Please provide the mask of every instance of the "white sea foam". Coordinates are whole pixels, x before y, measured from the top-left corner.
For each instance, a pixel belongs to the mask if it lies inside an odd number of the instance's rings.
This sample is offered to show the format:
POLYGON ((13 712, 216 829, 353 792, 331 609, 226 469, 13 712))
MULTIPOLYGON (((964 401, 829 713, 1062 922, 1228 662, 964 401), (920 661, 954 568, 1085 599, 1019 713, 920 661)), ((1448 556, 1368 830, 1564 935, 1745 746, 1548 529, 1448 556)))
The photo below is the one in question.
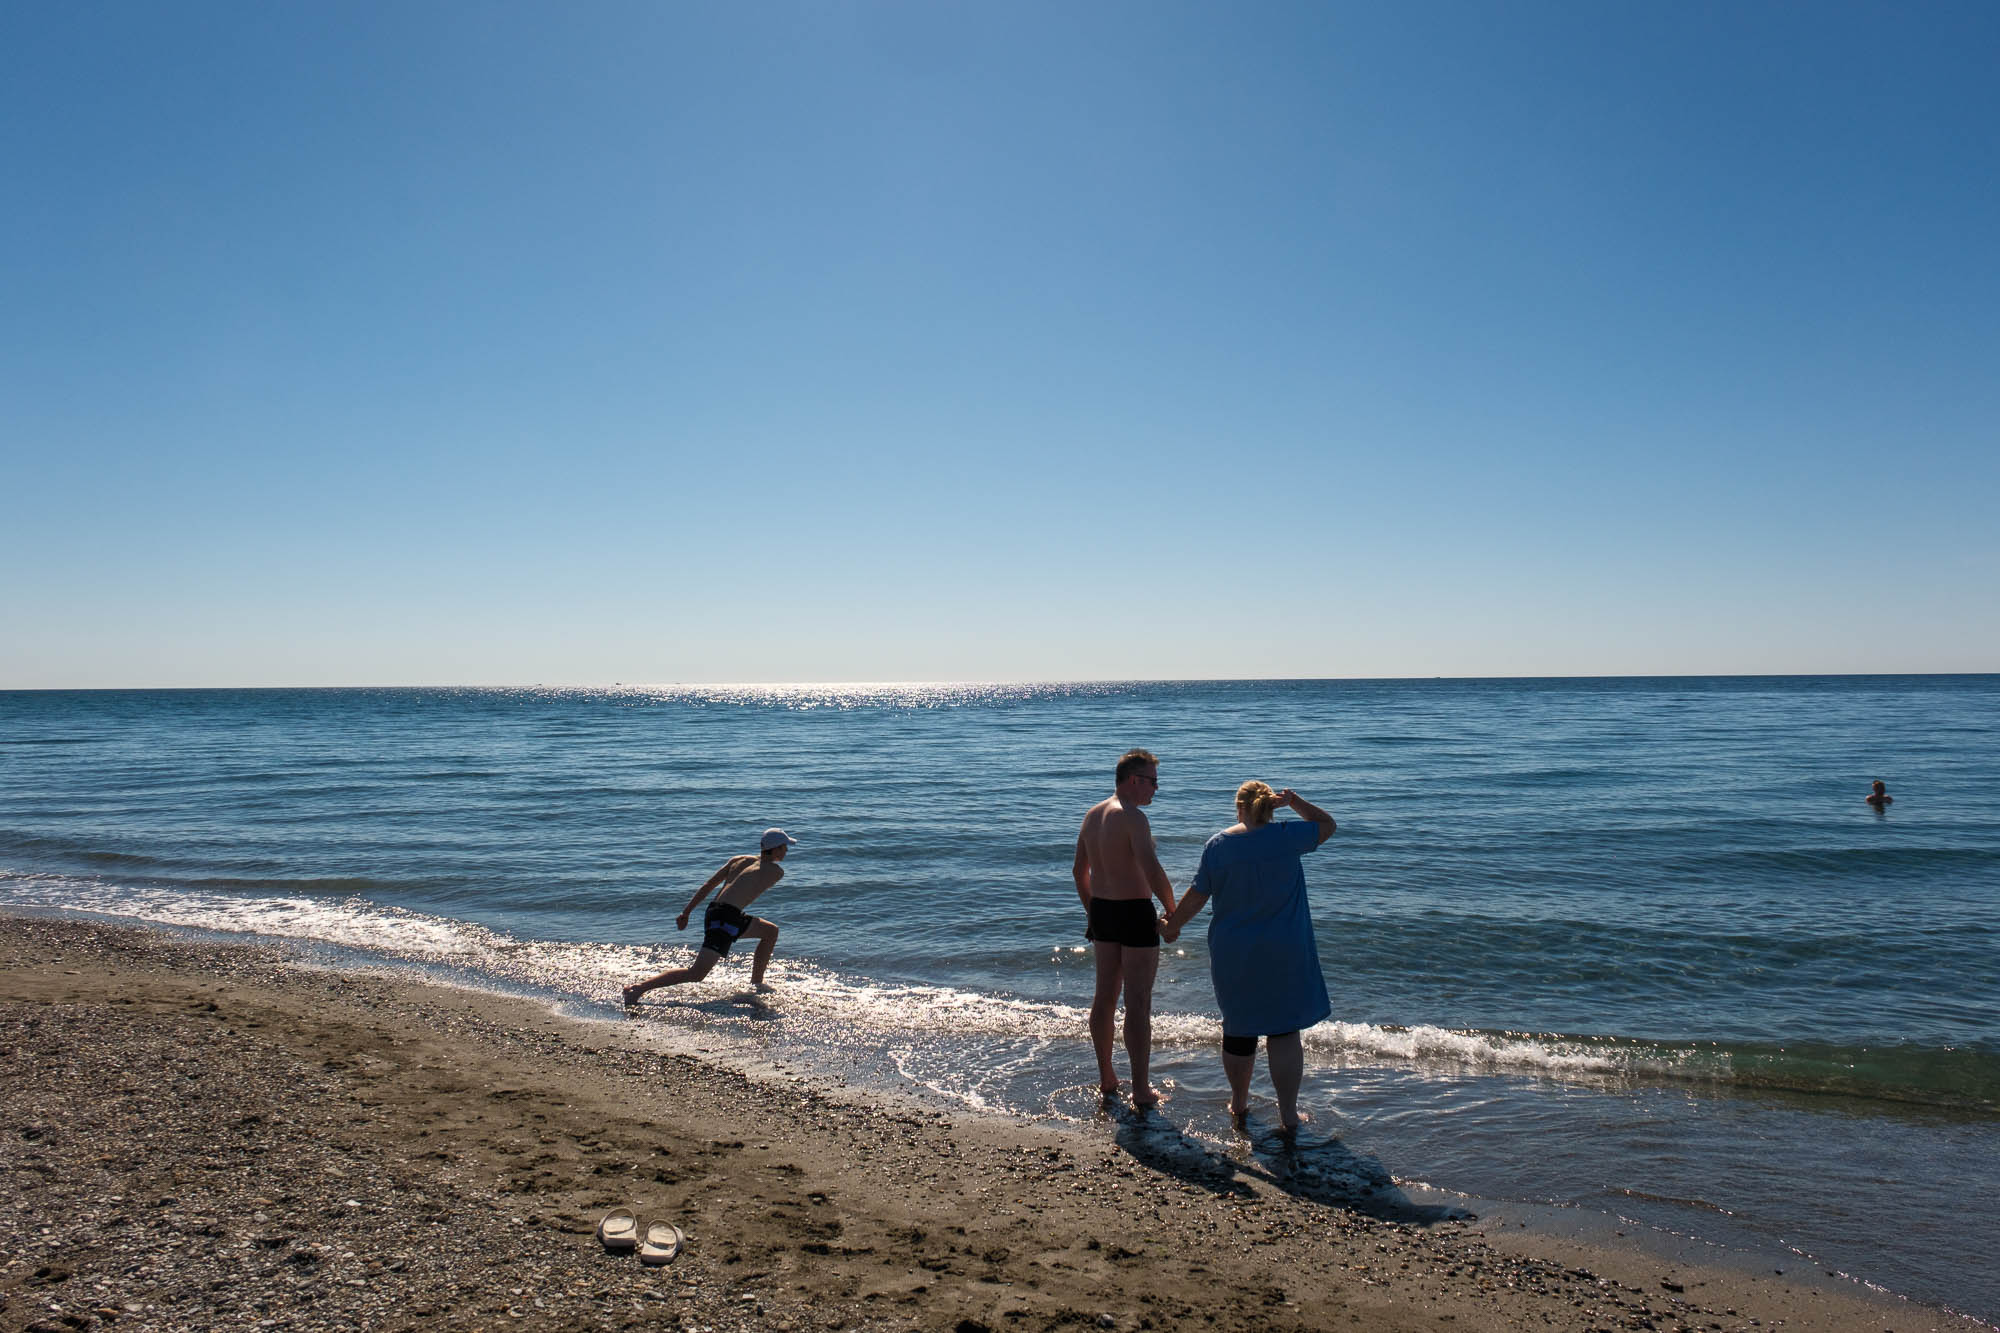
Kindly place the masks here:
POLYGON ((1603 1075, 1640 1072, 1630 1056, 1613 1050, 1549 1038, 1499 1035, 1429 1026, 1397 1027, 1330 1021, 1309 1029, 1304 1038, 1309 1049, 1348 1056, 1370 1056, 1415 1063, 1441 1063, 1497 1071, 1603 1075))
MULTIPOLYGON (((525 939, 470 923, 375 904, 362 898, 262 897, 136 886, 51 875, 0 876, 0 902, 194 929, 300 941, 453 973, 445 981, 503 983, 531 988, 560 1001, 615 1005, 623 983, 686 961, 686 948, 525 939)), ((988 1103, 980 1088, 1031 1075, 1028 1064, 1051 1043, 1081 1043, 1088 1027, 1083 1006, 952 987, 859 978, 799 959, 777 959, 771 964, 769 1000, 750 1007, 710 1003, 716 991, 682 992, 708 1030, 736 1028, 753 1037, 753 1024, 777 1017, 794 1033, 831 1046, 877 1050, 907 1079, 978 1107, 988 1103), (982 1040, 999 1064, 986 1064, 976 1081, 919 1054, 932 1041, 982 1040)), ((1660 1047, 1537 1036, 1329 1021, 1307 1030, 1304 1041, 1315 1059, 1339 1065, 1399 1065, 1445 1071, 1550 1077, 1675 1076, 1688 1054, 1660 1047)), ((1154 1044, 1163 1049, 1206 1047, 1217 1040, 1213 1016, 1170 1012, 1154 1015, 1154 1044)), ((1712 1063, 1703 1072, 1706 1077, 1727 1076, 1712 1063)), ((731 959, 723 968, 741 972, 741 960, 731 959)))

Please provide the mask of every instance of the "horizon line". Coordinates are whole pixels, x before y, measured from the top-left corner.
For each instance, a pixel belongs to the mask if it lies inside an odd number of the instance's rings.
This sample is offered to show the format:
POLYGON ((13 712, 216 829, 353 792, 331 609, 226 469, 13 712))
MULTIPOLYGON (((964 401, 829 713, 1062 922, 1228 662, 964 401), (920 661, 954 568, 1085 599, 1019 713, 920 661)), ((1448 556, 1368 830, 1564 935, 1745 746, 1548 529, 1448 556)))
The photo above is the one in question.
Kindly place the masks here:
POLYGON ((625 691, 743 689, 764 690, 833 689, 856 690, 893 688, 1182 685, 1248 683, 1272 684, 1348 682, 1359 683, 1644 680, 1762 679, 1769 680, 1997 676, 2000 670, 1985 671, 1758 672, 1635 672, 1535 675, 1285 676, 1098 677, 714 681, 604 682, 361 682, 338 684, 244 684, 52 686, 0 686, 0 694, 287 690, 396 690, 400 689, 625 691))

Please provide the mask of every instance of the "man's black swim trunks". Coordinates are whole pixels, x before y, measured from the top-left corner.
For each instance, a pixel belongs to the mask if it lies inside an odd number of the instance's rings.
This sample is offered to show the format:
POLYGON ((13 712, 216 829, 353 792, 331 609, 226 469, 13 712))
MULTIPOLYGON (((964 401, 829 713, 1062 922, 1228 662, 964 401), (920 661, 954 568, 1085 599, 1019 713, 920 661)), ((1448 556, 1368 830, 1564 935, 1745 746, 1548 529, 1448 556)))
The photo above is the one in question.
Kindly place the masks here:
POLYGON ((1086 939, 1096 942, 1110 943, 1128 947, 1155 948, 1159 947, 1158 920, 1151 899, 1102 899, 1093 897, 1089 902, 1086 939))
POLYGON ((725 956, 744 930, 757 923, 758 918, 745 913, 733 905, 718 902, 710 904, 705 913, 703 925, 703 947, 725 956))

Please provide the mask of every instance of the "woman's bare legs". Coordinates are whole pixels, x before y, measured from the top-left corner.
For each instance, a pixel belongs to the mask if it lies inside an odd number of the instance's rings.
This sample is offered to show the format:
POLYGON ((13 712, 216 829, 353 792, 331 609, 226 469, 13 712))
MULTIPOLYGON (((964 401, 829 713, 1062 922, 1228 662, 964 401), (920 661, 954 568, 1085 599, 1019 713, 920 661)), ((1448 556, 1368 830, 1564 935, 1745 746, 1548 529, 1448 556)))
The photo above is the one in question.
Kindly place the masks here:
POLYGON ((1287 1131, 1295 1130, 1305 1117, 1297 1109, 1296 1103, 1303 1072, 1303 1049, 1302 1036, 1298 1031, 1286 1035, 1266 1038, 1267 1063, 1278 1102, 1281 1126, 1287 1131))
POLYGON ((1247 1115, 1249 1088, 1254 1071, 1255 1057, 1254 1049, 1250 1054, 1238 1055, 1225 1051, 1223 1055, 1224 1068, 1231 1090, 1229 1109, 1233 1118, 1240 1119, 1247 1115))
MULTIPOLYGON (((1298 1111, 1296 1103, 1303 1072, 1303 1046, 1301 1034, 1295 1032, 1265 1039, 1267 1062, 1278 1104, 1281 1127, 1289 1133, 1310 1117, 1298 1111)), ((1250 1053, 1238 1055, 1225 1050, 1223 1054, 1224 1069, 1231 1089, 1229 1108, 1231 1115, 1240 1122, 1247 1115, 1249 1090, 1255 1067, 1254 1046, 1250 1053)))

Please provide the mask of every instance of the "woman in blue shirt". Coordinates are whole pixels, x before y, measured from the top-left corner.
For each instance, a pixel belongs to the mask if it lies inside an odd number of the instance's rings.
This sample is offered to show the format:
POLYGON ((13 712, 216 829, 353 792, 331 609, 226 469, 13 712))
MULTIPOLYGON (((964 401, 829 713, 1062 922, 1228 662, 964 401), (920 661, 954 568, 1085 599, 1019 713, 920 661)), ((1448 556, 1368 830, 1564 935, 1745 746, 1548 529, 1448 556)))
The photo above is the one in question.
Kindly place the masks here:
POLYGON ((1230 1111, 1239 1120, 1246 1115, 1258 1036, 1263 1036, 1283 1129, 1293 1131, 1302 1119, 1295 1105, 1304 1067, 1301 1030, 1326 1019, 1332 1012, 1319 963, 1300 857, 1321 845, 1336 830, 1333 818, 1289 789, 1277 792, 1259 780, 1239 787, 1236 797, 1238 823, 1213 836, 1205 845, 1195 879, 1160 931, 1169 942, 1213 898, 1215 909, 1208 932, 1212 979, 1223 1022, 1223 1063, 1231 1089, 1230 1111), (1278 807, 1290 808, 1304 818, 1273 823, 1272 814, 1278 807))

